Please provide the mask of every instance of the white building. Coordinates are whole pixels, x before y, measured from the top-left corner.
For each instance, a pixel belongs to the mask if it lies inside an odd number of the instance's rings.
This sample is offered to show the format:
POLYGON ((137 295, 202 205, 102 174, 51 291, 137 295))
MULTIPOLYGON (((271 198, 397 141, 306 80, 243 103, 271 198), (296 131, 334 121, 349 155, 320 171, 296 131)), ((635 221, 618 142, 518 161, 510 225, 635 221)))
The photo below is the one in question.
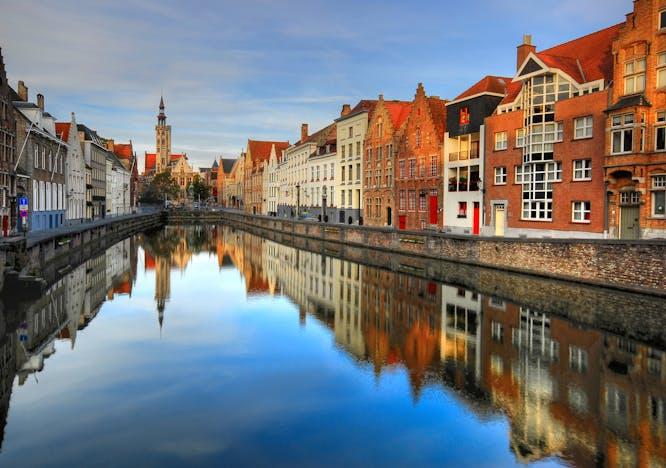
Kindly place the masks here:
POLYGON ((283 158, 283 151, 276 151, 275 144, 272 147, 270 156, 264 167, 263 176, 264 177, 263 184, 264 198, 266 202, 262 204, 262 214, 273 216, 277 216, 280 197, 280 180, 279 178, 280 174, 278 169, 283 158))
POLYGON ((294 217, 307 215, 307 210, 310 200, 308 166, 308 157, 316 151, 316 141, 308 136, 308 124, 302 124, 300 140, 286 149, 283 157, 278 166, 278 177, 280 185, 277 212, 279 217, 294 217))
POLYGON ((77 134, 78 130, 74 113, 71 113, 71 122, 56 123, 56 129, 60 138, 68 143, 68 156, 66 160, 65 170, 66 182, 66 219, 68 224, 81 222, 86 216, 86 164, 81 145, 77 134))
POLYGON ((111 152, 107 150, 106 161, 106 216, 117 216, 130 213, 130 173, 116 156, 111 152))
POLYGON ((336 158, 337 162, 335 191, 336 201, 338 209, 336 222, 349 224, 358 223, 362 215, 363 203, 363 186, 362 179, 363 169, 362 164, 365 139, 369 118, 377 102, 376 100, 362 100, 352 109, 346 103, 343 107, 340 118, 336 120, 337 128, 336 140, 337 154, 336 158))
POLYGON ((308 182, 305 197, 308 214, 322 221, 331 222, 337 222, 335 216, 336 212, 335 205, 335 177, 336 155, 336 124, 331 124, 308 138, 316 142, 315 151, 308 156, 306 173, 308 182), (322 209, 326 200, 326 210, 322 209))

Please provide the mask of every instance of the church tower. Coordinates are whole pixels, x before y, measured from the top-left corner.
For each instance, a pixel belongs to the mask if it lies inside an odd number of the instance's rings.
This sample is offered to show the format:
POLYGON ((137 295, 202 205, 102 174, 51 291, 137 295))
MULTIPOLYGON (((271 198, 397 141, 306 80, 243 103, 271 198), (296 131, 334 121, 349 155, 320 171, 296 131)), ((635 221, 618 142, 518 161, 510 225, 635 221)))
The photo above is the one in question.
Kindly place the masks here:
POLYGON ((161 173, 167 169, 170 161, 171 151, 171 126, 166 124, 165 107, 163 97, 161 97, 159 109, 159 113, 157 118, 156 133, 156 173, 161 173))
POLYGON ((170 297, 170 270, 171 264, 169 256, 159 256, 156 257, 155 279, 156 277, 155 298, 157 306, 158 316, 158 321, 161 331, 163 323, 164 311, 166 304, 170 297))

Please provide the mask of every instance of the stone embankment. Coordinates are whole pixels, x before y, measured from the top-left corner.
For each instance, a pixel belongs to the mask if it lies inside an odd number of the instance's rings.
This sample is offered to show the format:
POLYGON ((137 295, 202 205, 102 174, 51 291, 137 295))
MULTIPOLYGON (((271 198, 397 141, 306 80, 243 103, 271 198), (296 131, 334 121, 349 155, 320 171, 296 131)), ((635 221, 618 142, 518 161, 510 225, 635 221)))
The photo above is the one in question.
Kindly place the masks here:
POLYGON ((287 235, 320 240, 344 245, 367 248, 385 252, 415 256, 467 265, 490 267, 495 269, 612 288, 619 290, 666 297, 666 240, 639 241, 490 238, 452 235, 428 231, 400 231, 392 229, 349 225, 325 224, 251 215, 235 211, 176 211, 168 213, 167 222, 227 222, 242 226, 250 226, 287 235))

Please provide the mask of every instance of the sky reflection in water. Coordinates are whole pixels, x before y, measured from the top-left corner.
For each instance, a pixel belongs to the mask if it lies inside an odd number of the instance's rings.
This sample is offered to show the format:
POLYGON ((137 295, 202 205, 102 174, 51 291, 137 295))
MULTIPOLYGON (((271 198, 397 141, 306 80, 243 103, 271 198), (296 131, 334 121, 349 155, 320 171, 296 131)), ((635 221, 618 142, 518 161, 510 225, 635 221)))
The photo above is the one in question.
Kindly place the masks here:
POLYGON ((11 361, 2 368, 5 374, 15 374, 0 461, 2 466, 207 465, 406 465, 511 466, 527 460, 541 465, 589 463, 592 459, 664 463, 665 455, 663 403, 666 399, 664 360, 660 351, 595 330, 585 331, 564 320, 535 313, 467 291, 312 254, 219 227, 213 230, 172 229, 152 236, 140 236, 117 245, 104 257, 104 274, 91 281, 95 269, 88 264, 77 278, 88 282, 87 294, 66 280, 51 295, 64 298, 60 308, 54 307, 55 351, 51 356, 33 325, 43 306, 28 306, 26 350, 33 360, 44 357, 42 371, 31 373, 18 337, 22 329, 6 334, 4 348, 11 361), (610 372, 608 364, 627 357, 617 349, 641 356, 659 358, 660 376, 633 366, 633 379, 648 382, 641 394, 622 372, 610 372), (108 298, 96 315, 92 291, 101 289, 108 298), (164 298, 161 328, 158 307, 164 298))

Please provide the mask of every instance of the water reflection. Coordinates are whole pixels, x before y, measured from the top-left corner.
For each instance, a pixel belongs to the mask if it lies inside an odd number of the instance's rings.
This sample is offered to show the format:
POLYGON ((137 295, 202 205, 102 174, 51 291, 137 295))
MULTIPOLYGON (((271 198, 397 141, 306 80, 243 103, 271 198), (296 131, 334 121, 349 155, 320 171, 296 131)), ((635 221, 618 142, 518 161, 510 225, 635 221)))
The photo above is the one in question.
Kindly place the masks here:
POLYGON ((54 353, 56 340, 69 341, 73 349, 78 335, 97 316, 105 300, 113 300, 116 295, 131 295, 137 276, 137 257, 141 255, 145 271, 154 272, 154 310, 160 330, 168 319, 169 305, 172 299, 172 274, 185 275, 193 258, 207 254, 220 270, 235 269, 241 275, 248 300, 284 297, 294 304, 303 328, 313 319, 329 329, 336 345, 380 380, 384 374, 406 369, 415 406, 421 402, 425 388, 438 388, 451 394, 459 405, 484 422, 505 415, 509 423, 508 443, 515 462, 533 462, 555 458, 579 466, 601 464, 611 466, 666 466, 666 360, 661 349, 518 305, 458 287, 365 266, 312 252, 303 251, 227 227, 171 226, 159 231, 142 235, 118 243, 101 256, 88 260, 51 286, 39 300, 5 308, 5 332, 1 344, 0 418, 4 429, 15 379, 19 390, 31 375, 38 376, 54 353))

